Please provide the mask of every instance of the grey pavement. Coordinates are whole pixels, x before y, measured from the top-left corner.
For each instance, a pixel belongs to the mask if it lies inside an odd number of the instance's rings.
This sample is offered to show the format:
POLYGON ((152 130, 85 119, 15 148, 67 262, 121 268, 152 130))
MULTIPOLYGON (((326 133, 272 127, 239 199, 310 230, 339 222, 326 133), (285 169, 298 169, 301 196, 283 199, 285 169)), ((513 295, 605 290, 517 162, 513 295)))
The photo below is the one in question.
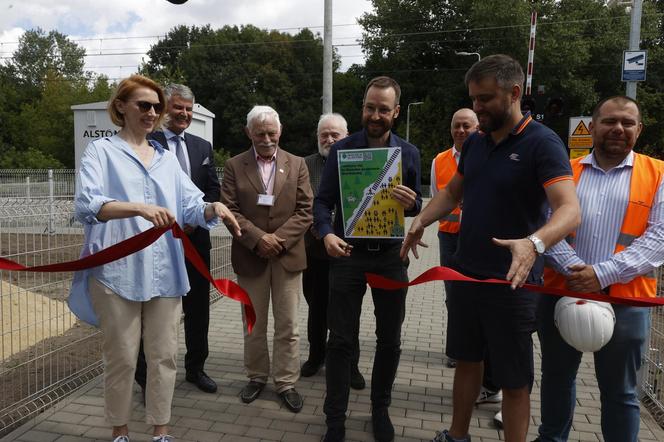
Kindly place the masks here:
MULTIPOLYGON (((325 430, 323 408, 325 389, 324 370, 312 378, 301 378, 296 387, 304 396, 304 409, 298 414, 293 414, 282 405, 270 384, 258 400, 246 406, 237 397, 247 380, 243 370, 243 355, 242 324, 239 304, 224 298, 213 306, 211 314, 210 355, 206 367, 207 373, 218 382, 220 388, 217 394, 204 394, 185 381, 182 362, 184 343, 181 335, 178 379, 175 392, 171 432, 178 442, 191 441, 319 441, 325 430)), ((451 399, 454 370, 446 367, 443 351, 446 316, 443 301, 443 282, 434 282, 411 288, 409 292, 406 318, 403 327, 402 357, 394 389, 390 412, 396 429, 397 441, 415 441, 430 440, 438 429, 450 425, 452 410, 451 399)), ((110 441, 110 431, 103 416, 103 392, 101 379, 96 379, 73 396, 19 428, 4 439, 27 442, 45 442, 110 441)), ((570 441, 602 441, 600 425, 599 394, 593 372, 592 358, 584 357, 579 375, 577 407, 570 441)), ((351 390, 347 426, 347 440, 373 441, 370 419, 370 392, 368 388, 362 391, 351 390)), ((370 296, 365 296, 360 339, 360 368, 369 384, 375 343, 373 308, 370 296)), ((470 432, 474 441, 504 441, 504 434, 493 425, 493 417, 500 404, 484 404, 477 407, 473 415, 470 432)), ((427 229, 425 240, 431 247, 423 249, 419 260, 412 259, 409 271, 411 279, 438 263, 438 249, 435 225, 427 229)), ((143 422, 144 412, 137 387, 134 396, 134 416, 129 425, 132 441, 149 441, 151 428, 143 422)), ((664 433, 647 411, 642 410, 641 441, 664 441, 664 433)), ((539 375, 532 396, 532 413, 529 440, 534 439, 540 419, 539 375)), ((300 312, 301 355, 304 360, 307 354, 306 325, 307 304, 302 297, 300 312)), ((536 373, 539 372, 539 349, 536 342, 536 373)))

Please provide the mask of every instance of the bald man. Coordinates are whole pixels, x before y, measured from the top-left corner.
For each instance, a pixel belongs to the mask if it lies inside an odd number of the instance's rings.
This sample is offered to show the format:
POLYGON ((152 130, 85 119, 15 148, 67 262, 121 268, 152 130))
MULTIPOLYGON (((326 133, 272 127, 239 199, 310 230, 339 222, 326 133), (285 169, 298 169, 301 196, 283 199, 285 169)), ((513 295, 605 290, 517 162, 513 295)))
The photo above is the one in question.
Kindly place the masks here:
MULTIPOLYGON (((431 171, 431 197, 447 185, 456 172, 463 144, 469 135, 478 130, 479 124, 476 114, 470 108, 462 108, 453 113, 450 130, 453 141, 453 146, 437 155, 432 162, 431 171)), ((460 224, 461 209, 457 208, 444 219, 439 220, 439 230, 438 235, 439 239, 440 261, 440 266, 449 266, 452 257, 456 251, 460 224)), ((455 367, 456 361, 448 358, 447 365, 451 368, 455 367)), ((450 284, 445 280, 445 287, 446 297, 450 289, 450 284)))
MULTIPOLYGON (((447 185, 456 172, 463 144, 469 135, 478 130, 479 124, 476 114, 470 108, 462 108, 455 112, 451 121, 451 133, 454 143, 452 147, 440 153, 434 158, 431 168, 431 197, 447 185)), ((440 260, 441 266, 449 266, 451 257, 456 252, 460 222, 460 208, 456 208, 451 214, 439 221, 439 230, 440 260)), ((449 284, 445 281, 445 290, 449 291, 449 284)))

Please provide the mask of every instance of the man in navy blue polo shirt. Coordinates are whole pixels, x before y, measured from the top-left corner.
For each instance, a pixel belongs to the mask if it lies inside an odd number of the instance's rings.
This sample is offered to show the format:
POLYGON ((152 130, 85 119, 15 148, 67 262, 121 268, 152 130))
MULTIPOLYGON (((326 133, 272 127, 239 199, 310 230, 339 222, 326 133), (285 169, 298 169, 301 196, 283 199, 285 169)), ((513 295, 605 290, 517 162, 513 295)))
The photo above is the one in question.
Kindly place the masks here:
POLYGON ((540 283, 542 272, 542 254, 546 248, 561 240, 579 224, 580 212, 566 152, 557 134, 520 112, 520 101, 524 75, 518 62, 507 55, 493 55, 476 62, 466 74, 465 80, 481 129, 464 142, 457 173, 448 186, 440 191, 414 221, 402 247, 402 257, 411 250, 415 256, 425 227, 450 213, 462 199, 464 210, 454 267, 466 275, 478 278, 498 278, 510 280, 512 286, 462 282, 455 283, 450 294, 446 354, 458 360, 453 387, 453 417, 450 429, 438 432, 433 441, 440 442, 469 441, 468 428, 482 379, 482 359, 487 351, 496 384, 503 388, 503 419, 506 441, 525 441, 530 415, 529 395, 534 376, 532 345, 532 334, 536 327, 534 294, 520 288, 525 282, 540 283), (547 223, 543 207, 547 201, 554 211, 547 223))
MULTIPOLYGON (((314 227, 323 238, 327 253, 332 257, 330 264, 330 295, 328 307, 328 326, 330 331, 326 356, 326 383, 327 391, 324 407, 328 429, 324 441, 344 441, 352 357, 358 336, 362 301, 366 288, 365 272, 380 274, 389 278, 404 281, 408 279, 406 265, 399 256, 401 239, 362 240, 345 238, 341 216, 341 210, 337 210, 333 227, 331 213, 335 206, 341 207, 338 170, 337 151, 376 147, 401 147, 403 184, 395 187, 391 196, 404 207, 406 216, 416 216, 421 208, 420 171, 420 157, 418 149, 390 131, 399 113, 400 87, 396 81, 388 77, 377 77, 370 81, 366 89, 363 103, 362 122, 364 129, 334 144, 328 157, 314 204, 314 227)), ((391 392, 399 362, 401 326, 405 316, 406 289, 395 291, 372 289, 376 326, 377 342, 371 381, 372 424, 375 440, 390 441, 394 438, 394 429, 388 413, 391 397, 391 392)))

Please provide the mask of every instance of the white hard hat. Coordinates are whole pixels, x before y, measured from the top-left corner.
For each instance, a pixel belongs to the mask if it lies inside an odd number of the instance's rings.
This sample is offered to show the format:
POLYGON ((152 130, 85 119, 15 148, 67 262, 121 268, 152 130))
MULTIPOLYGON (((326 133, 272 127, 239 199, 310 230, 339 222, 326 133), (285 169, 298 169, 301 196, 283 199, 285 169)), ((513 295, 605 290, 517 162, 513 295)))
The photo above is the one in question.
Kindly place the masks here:
POLYGON ((571 346, 581 352, 594 352, 600 350, 612 337, 615 321, 615 315, 610 303, 579 299, 570 297, 564 297, 557 302, 554 314, 554 321, 563 339, 571 346))

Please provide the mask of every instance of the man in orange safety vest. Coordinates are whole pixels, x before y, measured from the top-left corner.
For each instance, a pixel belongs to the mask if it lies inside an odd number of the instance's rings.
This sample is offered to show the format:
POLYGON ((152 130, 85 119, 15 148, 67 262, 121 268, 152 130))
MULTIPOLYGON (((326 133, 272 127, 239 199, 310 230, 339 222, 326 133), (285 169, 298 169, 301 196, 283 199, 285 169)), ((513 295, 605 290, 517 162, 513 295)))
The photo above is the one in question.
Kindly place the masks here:
MULTIPOLYGON (((590 130, 593 140, 593 153, 572 161, 572 168, 582 212, 582 221, 575 233, 546 251, 548 269, 544 273, 545 286, 569 289, 580 292, 605 292, 609 301, 613 297, 657 297, 657 286, 653 271, 664 263, 664 162, 632 151, 643 127, 639 104, 630 97, 616 96, 601 101, 594 110, 590 130)), ((605 441, 637 442, 640 418, 637 384, 649 332, 649 309, 615 304, 613 308, 616 322, 611 340, 593 356, 601 403, 601 427, 605 441)), ((569 437, 576 399, 575 381, 582 354, 563 341, 554 323, 554 311, 557 297, 544 296, 540 299, 538 332, 542 353, 541 408, 542 416, 538 442, 564 441, 569 437)))

